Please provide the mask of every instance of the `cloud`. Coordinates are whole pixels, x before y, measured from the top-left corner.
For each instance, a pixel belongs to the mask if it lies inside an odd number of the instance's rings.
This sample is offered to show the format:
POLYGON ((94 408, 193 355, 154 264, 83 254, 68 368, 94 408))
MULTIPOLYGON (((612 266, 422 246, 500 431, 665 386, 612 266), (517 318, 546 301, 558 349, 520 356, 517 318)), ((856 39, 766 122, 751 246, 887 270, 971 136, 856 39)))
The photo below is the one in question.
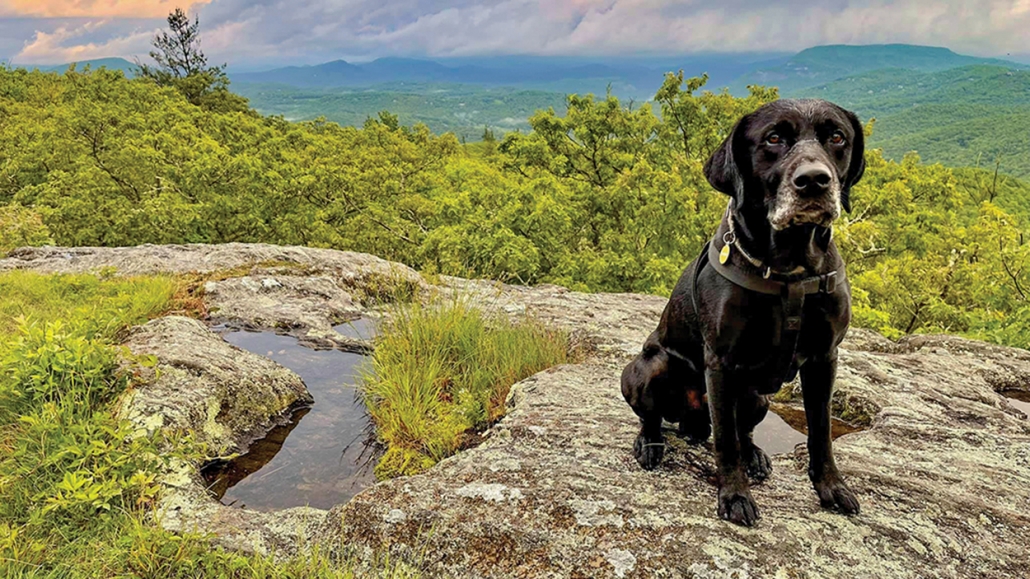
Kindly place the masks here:
POLYGON ((188 9, 194 6, 209 3, 213 0, 0 0, 0 16, 31 16, 49 18, 63 18, 76 17, 99 18, 119 17, 126 18, 160 18, 165 16, 177 7, 188 9))
POLYGON ((219 42, 230 60, 253 54, 299 56, 311 54, 424 54, 432 56, 455 56, 491 53, 526 54, 623 54, 631 52, 762 51, 792 51, 819 44, 901 42, 940 45, 989 55, 1024 49, 1025 30, 1030 29, 1030 0, 948 0, 930 3, 922 0, 727 0, 716 3, 698 0, 487 0, 481 1, 383 0, 217 0, 202 8, 200 13, 221 28, 232 39, 219 42))
MULTIPOLYGON (((820 44, 910 43, 944 46, 963 52, 988 55, 1025 52, 1025 30, 1030 29, 1030 0, 725 0, 716 3, 702 0, 195 0, 187 2, 200 16, 205 50, 213 61, 236 64, 251 62, 317 62, 337 58, 358 59, 389 55, 462 56, 492 54, 587 55, 621 55, 637 53, 792 51, 820 44)), ((175 2, 162 0, 0 0, 0 12, 14 10, 42 15, 82 15, 115 23, 129 15, 152 18, 163 16, 175 2)), ((51 55, 122 50, 146 53, 144 34, 137 29, 112 32, 107 38, 84 41, 75 27, 46 26, 52 21, 38 17, 36 26, 19 58, 24 61, 28 54, 51 55)))
POLYGON ((37 31, 34 36, 12 60, 16 63, 27 64, 60 64, 116 56, 127 57, 138 54, 146 54, 156 30, 134 32, 125 36, 118 36, 102 42, 73 42, 106 26, 106 22, 99 22, 88 22, 78 27, 62 26, 50 33, 37 31))

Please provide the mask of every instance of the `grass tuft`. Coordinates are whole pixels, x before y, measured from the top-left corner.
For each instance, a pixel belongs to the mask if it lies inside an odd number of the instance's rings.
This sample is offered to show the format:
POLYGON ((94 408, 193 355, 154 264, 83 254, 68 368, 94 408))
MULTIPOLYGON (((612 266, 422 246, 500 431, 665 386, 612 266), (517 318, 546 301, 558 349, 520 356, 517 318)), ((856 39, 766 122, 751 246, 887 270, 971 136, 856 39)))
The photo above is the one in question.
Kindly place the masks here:
POLYGON ((383 478, 418 473, 460 450, 473 435, 494 423, 505 413, 505 400, 513 384, 537 372, 569 360, 569 339, 565 333, 552 330, 531 319, 512 321, 500 314, 484 312, 465 299, 460 298, 449 302, 396 308, 378 330, 372 366, 362 378, 362 391, 379 438, 387 450, 375 468, 377 476, 383 478))

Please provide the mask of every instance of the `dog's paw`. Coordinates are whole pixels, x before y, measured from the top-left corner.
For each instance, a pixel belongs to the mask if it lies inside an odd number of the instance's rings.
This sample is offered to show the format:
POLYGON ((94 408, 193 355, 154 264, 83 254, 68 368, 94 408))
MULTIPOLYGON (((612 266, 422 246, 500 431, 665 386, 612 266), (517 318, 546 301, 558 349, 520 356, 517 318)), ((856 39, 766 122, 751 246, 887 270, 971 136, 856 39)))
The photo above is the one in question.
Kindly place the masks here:
POLYGON ((765 481, 772 473, 772 466, 770 458, 765 451, 756 445, 752 445, 752 450, 751 457, 747 464, 747 474, 752 481, 765 481))
POLYGON ((636 459, 643 469, 650 471, 656 469, 660 464, 664 455, 664 441, 660 440, 656 441, 650 441, 642 435, 638 435, 634 445, 633 454, 636 459))
POLYGON ((845 514, 858 514, 860 511, 859 503, 853 492, 847 486, 841 478, 835 477, 819 482, 814 482, 813 485, 820 500, 821 506, 824 508, 836 510, 845 514))
POLYGON ((737 524, 750 527, 756 524, 760 517, 759 510, 748 489, 741 491, 733 491, 720 489, 718 501, 718 513, 721 518, 737 524))

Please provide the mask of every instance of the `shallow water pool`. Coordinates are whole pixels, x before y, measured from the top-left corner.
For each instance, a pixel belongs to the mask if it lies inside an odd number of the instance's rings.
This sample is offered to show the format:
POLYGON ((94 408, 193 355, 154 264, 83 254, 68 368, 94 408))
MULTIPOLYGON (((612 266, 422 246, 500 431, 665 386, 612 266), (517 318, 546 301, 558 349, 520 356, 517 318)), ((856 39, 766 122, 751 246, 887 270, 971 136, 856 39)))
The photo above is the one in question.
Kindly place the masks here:
MULTIPOLYGON (((287 424, 273 429, 262 439, 253 443, 248 452, 228 462, 210 464, 201 470, 213 493, 223 504, 265 511, 304 506, 327 509, 346 501, 375 481, 367 442, 371 425, 355 387, 362 364, 369 362, 366 356, 332 350, 318 351, 300 346, 295 338, 267 332, 232 331, 222 335, 226 341, 252 353, 267 357, 299 374, 315 399, 313 406, 296 409, 287 424)), ((338 326, 337 330, 351 337, 368 339, 371 335, 371 322, 360 320, 354 323, 338 326)))
POLYGON ((796 445, 807 441, 807 436, 790 425, 778 414, 774 411, 770 411, 759 425, 754 430, 754 443, 770 455, 793 452, 796 445))

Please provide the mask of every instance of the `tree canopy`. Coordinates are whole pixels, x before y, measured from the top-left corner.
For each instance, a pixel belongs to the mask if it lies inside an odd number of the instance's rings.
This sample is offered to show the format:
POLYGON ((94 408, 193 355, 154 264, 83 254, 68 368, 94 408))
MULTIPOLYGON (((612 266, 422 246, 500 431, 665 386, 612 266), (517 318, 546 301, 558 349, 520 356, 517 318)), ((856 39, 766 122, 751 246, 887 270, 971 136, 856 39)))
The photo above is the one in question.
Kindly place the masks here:
MULTIPOLYGON (((452 134, 434 135, 424 126, 405 127, 387 113, 355 129, 320 120, 296 123, 247 111, 198 105, 178 88, 105 70, 59 74, 4 69, 0 71, 0 206, 8 206, 0 221, 21 223, 16 244, 109 245, 204 242, 270 242, 363 251, 408 264, 425 272, 484 277, 518 283, 556 283, 578 290, 667 294, 717 224, 728 198, 712 190, 702 174, 702 164, 740 116, 777 97, 776 90, 754 87, 746 99, 704 90, 705 79, 669 74, 653 102, 629 107, 614 97, 569 96, 566 114, 543 110, 530 117, 531 132, 509 134, 493 148, 461 144, 452 134)), ((895 337, 910 332, 944 331, 984 337, 1000 343, 1030 346, 1030 249, 1023 237, 1030 209, 1030 186, 990 171, 925 165, 913 154, 897 163, 870 149, 866 177, 853 191, 853 212, 840 220, 837 236, 853 281, 856 323, 895 337)))

